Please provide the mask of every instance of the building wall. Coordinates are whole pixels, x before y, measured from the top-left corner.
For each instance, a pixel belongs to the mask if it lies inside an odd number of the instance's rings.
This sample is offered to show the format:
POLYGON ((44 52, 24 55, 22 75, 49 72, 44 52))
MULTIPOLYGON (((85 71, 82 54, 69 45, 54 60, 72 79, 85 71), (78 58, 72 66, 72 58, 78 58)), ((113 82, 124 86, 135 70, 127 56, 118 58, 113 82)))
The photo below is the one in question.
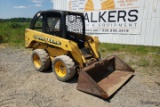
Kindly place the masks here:
MULTIPOLYGON (((160 46, 160 0, 144 0, 143 3, 144 3, 142 9, 142 17, 140 29, 140 33, 138 35, 132 34, 116 34, 106 33, 92 34, 90 35, 94 35, 98 36, 100 41, 106 43, 126 44, 133 45, 139 45, 156 46, 160 46)), ((54 9, 67 10, 67 0, 53 0, 54 2, 54 9)))
POLYGON ((67 8, 67 0, 52 0, 53 2, 53 9, 62 10, 66 10, 67 8))

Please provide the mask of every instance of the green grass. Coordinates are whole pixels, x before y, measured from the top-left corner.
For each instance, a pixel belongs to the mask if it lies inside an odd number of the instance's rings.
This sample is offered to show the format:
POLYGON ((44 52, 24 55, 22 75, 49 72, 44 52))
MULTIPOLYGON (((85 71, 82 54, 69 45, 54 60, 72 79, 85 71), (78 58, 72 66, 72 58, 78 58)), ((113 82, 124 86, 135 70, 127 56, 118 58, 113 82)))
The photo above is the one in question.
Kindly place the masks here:
POLYGON ((29 23, 25 22, 20 22, 22 23, 18 22, 0 22, 0 43, 6 43, 12 46, 21 47, 19 46, 24 46, 24 36, 25 28, 29 27, 29 23))
POLYGON ((137 46, 125 45, 115 44, 101 43, 100 46, 100 51, 103 52, 107 51, 112 52, 128 52, 134 54, 142 54, 140 55, 145 54, 151 53, 154 54, 158 54, 159 53, 160 55, 160 47, 156 47, 142 46, 137 46))
POLYGON ((125 45, 115 44, 101 43, 100 46, 99 50, 100 52, 102 57, 104 57, 108 54, 118 54, 118 56, 124 60, 127 56, 132 57, 127 63, 131 65, 136 65, 142 67, 160 67, 160 47, 156 47, 142 46, 137 46, 125 45))
POLYGON ((150 66, 150 61, 146 59, 143 57, 137 62, 137 65, 142 67, 146 67, 150 66))

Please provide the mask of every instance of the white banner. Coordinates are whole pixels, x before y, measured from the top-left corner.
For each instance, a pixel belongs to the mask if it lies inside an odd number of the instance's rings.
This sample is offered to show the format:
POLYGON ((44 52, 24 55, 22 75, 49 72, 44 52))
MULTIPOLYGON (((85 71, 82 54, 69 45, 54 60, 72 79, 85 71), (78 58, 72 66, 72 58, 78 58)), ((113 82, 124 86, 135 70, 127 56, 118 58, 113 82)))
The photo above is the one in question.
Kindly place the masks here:
POLYGON ((79 11, 84 12, 85 19, 86 25, 86 32, 89 33, 113 33, 132 34, 138 34, 140 33, 140 29, 142 17, 143 0, 68 0, 68 10, 73 11, 79 11))

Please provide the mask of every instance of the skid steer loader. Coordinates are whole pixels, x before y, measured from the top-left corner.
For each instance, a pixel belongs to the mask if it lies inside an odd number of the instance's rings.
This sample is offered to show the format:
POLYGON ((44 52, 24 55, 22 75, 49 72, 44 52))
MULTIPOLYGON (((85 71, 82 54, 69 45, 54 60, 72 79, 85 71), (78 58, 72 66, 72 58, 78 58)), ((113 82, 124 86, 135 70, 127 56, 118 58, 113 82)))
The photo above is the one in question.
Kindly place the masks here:
POLYGON ((98 50, 99 42, 97 37, 90 36, 85 34, 85 19, 82 13, 71 12, 67 11, 51 10, 46 11, 40 11, 36 13, 31 22, 30 27, 25 30, 25 47, 34 49, 33 50, 31 57, 34 66, 36 70, 41 71, 45 71, 51 66, 54 73, 57 79, 61 81, 66 81, 74 77, 75 73, 79 74, 77 89, 81 91, 105 98, 108 98, 116 92, 133 74, 134 70, 119 58, 116 56, 111 56, 107 58, 101 60, 98 50))

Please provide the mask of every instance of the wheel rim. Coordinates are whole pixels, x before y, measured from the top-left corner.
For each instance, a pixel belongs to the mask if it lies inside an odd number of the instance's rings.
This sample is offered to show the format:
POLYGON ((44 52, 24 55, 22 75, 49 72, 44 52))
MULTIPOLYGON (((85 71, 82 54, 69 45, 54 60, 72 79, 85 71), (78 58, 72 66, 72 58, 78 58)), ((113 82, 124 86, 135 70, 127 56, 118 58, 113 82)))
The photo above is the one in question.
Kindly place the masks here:
POLYGON ((56 73, 59 77, 63 77, 62 78, 66 76, 67 72, 66 73, 66 68, 65 64, 61 61, 56 61, 55 65, 55 69, 54 67, 56 73))
POLYGON ((33 57, 33 61, 36 68, 40 68, 42 63, 41 64, 40 57, 36 54, 34 54, 33 57))

